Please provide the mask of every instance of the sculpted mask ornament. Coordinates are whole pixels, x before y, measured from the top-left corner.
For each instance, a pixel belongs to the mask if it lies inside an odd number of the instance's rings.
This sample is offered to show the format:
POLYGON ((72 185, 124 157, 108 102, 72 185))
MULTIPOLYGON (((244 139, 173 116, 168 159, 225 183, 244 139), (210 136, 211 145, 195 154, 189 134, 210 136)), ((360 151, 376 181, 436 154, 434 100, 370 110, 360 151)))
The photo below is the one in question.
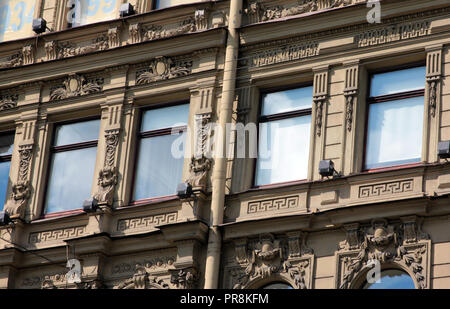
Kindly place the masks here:
MULTIPOLYGON (((293 246, 292 242, 295 234, 302 238, 302 232, 296 232, 293 234, 289 234, 291 244, 289 246, 285 240, 275 239, 273 235, 269 234, 262 234, 258 242, 252 242, 247 245, 245 241, 239 240, 235 242, 235 248, 236 260, 239 264, 239 268, 235 268, 231 271, 231 275, 238 281, 234 283, 233 289, 249 288, 253 282, 271 277, 272 275, 283 276, 287 279, 292 282, 294 287, 300 289, 307 289, 307 280, 310 276, 309 272, 311 269, 311 255, 307 257, 302 254, 312 254, 312 250, 308 248, 302 249, 298 246, 293 246), (251 249, 248 255, 247 248, 251 249)), ((303 242, 300 238, 296 240, 299 243, 303 242)))
POLYGON ((194 189, 199 189, 205 191, 207 186, 207 176, 208 172, 211 168, 211 160, 203 155, 199 158, 192 156, 190 166, 191 175, 188 181, 194 189))
MULTIPOLYGON (((374 220, 371 227, 360 233, 364 235, 361 239, 361 242, 352 248, 358 247, 356 252, 351 250, 349 245, 341 246, 341 250, 345 251, 350 250, 348 253, 343 253, 340 258, 343 268, 343 273, 339 287, 341 288, 350 288, 353 281, 360 273, 365 273, 370 261, 376 260, 383 264, 384 263, 398 264, 401 267, 409 269, 413 273, 419 288, 427 288, 425 267, 427 262, 425 258, 428 248, 427 242, 421 241, 429 237, 419 229, 415 223, 411 224, 411 221, 400 226, 389 225, 386 220, 374 220), (411 229, 411 225, 414 226, 414 233, 406 232, 406 229, 411 229), (405 238, 405 235, 415 234, 413 238, 405 238)), ((353 229, 348 229, 347 233, 355 233, 353 229)))
POLYGON ((113 202, 114 187, 117 183, 117 173, 115 167, 106 167, 101 169, 99 173, 98 185, 100 186, 99 190, 94 196, 95 200, 96 198, 100 204, 104 204, 112 206, 113 202))

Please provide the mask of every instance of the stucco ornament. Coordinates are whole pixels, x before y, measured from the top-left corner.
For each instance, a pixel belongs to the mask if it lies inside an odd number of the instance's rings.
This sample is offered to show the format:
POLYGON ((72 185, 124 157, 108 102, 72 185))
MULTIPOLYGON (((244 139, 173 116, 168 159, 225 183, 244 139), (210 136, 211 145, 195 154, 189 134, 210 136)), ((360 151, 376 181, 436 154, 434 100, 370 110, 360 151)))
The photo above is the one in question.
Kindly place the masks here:
POLYGON ((66 78, 61 86, 58 86, 52 89, 50 95, 50 100, 60 100, 72 97, 90 94, 94 93, 99 92, 103 89, 103 85, 104 81, 103 78, 88 79, 81 75, 73 74, 66 78))
POLYGON ((20 160, 19 165, 18 178, 17 182, 13 183, 11 196, 8 200, 4 208, 7 213, 13 218, 23 218, 27 202, 31 194, 31 186, 28 178, 30 169, 31 159, 32 161, 33 145, 19 145, 19 152, 20 160))
MULTIPOLYGON (((429 251, 428 235, 422 232, 414 220, 405 223, 401 225, 389 225, 386 220, 374 220, 371 227, 360 230, 360 241, 356 250, 350 250, 348 253, 338 254, 339 259, 343 270, 339 285, 340 289, 352 288, 354 279, 365 273, 369 268, 369 261, 376 260, 382 264, 398 265, 398 267, 409 271, 414 278, 416 282, 417 287, 422 289, 428 286, 425 269, 429 269, 427 265, 429 260, 426 256, 429 251), (414 232, 411 231, 411 222, 414 222, 414 232)), ((353 235, 347 235, 348 239, 354 239, 355 231, 347 231, 353 235)), ((342 243, 341 250, 346 251, 351 247, 342 243)))
POLYGON ((162 80, 170 79, 178 77, 187 75, 191 73, 192 61, 176 61, 171 58, 163 57, 158 57, 153 60, 147 68, 136 73, 136 84, 140 85, 162 80))
POLYGON ((124 281, 118 285, 113 288, 115 289, 167 289, 169 288, 168 284, 154 276, 151 276, 143 265, 136 265, 136 269, 134 274, 131 278, 124 281))
POLYGON ((115 160, 117 149, 119 143, 119 139, 120 129, 114 129, 112 130, 106 130, 105 135, 106 146, 105 159, 103 168, 99 171, 99 175, 98 182, 99 188, 93 197, 101 204, 111 206, 113 205, 115 184, 117 184, 118 174, 115 165, 115 160))
POLYGON ((260 235, 258 242, 251 242, 247 245, 244 241, 236 242, 236 260, 241 267, 232 269, 231 274, 235 278, 234 289, 243 289, 251 287, 255 282, 268 280, 275 275, 286 278, 296 289, 306 289, 310 281, 310 277, 312 250, 308 248, 301 249, 301 233, 297 233, 297 246, 293 246, 294 238, 291 234, 289 243, 284 239, 276 239, 272 234, 266 234, 260 235))
POLYGON ((18 102, 18 95, 0 95, 0 111, 11 109, 16 107, 18 102))

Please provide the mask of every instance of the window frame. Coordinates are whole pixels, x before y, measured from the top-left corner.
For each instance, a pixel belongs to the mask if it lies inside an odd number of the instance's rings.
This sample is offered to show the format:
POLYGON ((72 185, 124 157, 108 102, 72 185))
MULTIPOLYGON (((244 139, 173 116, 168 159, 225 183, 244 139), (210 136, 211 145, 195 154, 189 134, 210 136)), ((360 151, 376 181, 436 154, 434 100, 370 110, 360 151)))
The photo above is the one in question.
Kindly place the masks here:
MULTIPOLYGON (((51 141, 49 148, 49 154, 47 158, 47 164, 46 171, 45 184, 40 217, 42 219, 62 216, 71 214, 84 213, 82 207, 75 209, 57 212, 46 213, 47 203, 47 198, 49 191, 49 182, 51 174, 51 162, 52 158, 55 153, 68 152, 68 151, 85 149, 89 148, 98 147, 98 143, 100 136, 100 130, 98 133, 99 134, 97 140, 88 141, 64 145, 58 146, 54 146, 56 139, 56 133, 57 127, 71 124, 90 121, 94 120, 98 120, 101 122, 101 117, 97 116, 92 116, 82 119, 75 119, 64 121, 58 122, 53 124, 51 141)), ((94 171, 93 180, 93 184, 95 181, 96 173, 94 171)), ((100 129, 101 131, 101 123, 100 124, 100 129)), ((97 156, 98 154, 98 148, 97 150, 97 156)))
MULTIPOLYGON (((41 17, 41 12, 43 8, 43 0, 35 0, 35 6, 33 14, 33 19, 36 19, 41 17)), ((8 40, 0 41, 0 46, 1 44, 17 42, 24 40, 29 40, 29 39, 37 37, 38 35, 31 30, 30 35, 24 37, 12 39, 13 40, 8 40)), ((30 27, 31 29, 31 24, 30 27)))
MULTIPOLYGON (((134 192, 136 184, 136 178, 142 139, 170 135, 175 129, 180 134, 187 132, 188 127, 189 123, 189 116, 188 114, 187 124, 184 126, 173 127, 153 130, 147 131, 141 131, 144 115, 145 112, 162 108, 190 104, 190 100, 183 100, 167 103, 162 103, 154 104, 150 106, 144 106, 140 108, 139 120, 137 129, 137 133, 135 136, 135 147, 134 164, 132 174, 133 175, 131 184, 130 189, 129 206, 134 206, 138 205, 155 203, 160 202, 177 199, 178 198, 176 194, 147 198, 136 200, 134 198, 134 192)), ((182 179, 180 179, 181 184, 182 179)))
POLYGON ((61 18, 63 19, 62 24, 62 29, 60 30, 72 29, 76 29, 82 27, 99 24, 100 23, 112 22, 121 19, 120 14, 120 5, 125 3, 124 0, 117 0, 118 3, 116 4, 117 8, 116 14, 115 18, 111 19, 97 21, 90 23, 85 24, 76 26, 73 26, 73 24, 68 22, 66 18, 69 12, 74 6, 75 4, 70 8, 67 5, 67 4, 69 0, 64 0, 66 1, 62 1, 64 6, 62 10, 62 14, 61 18))
MULTIPOLYGON (((362 172, 374 172, 388 170, 392 170, 419 166, 423 165, 422 158, 422 154, 419 162, 399 164, 373 168, 366 168, 368 132, 368 127, 370 108, 371 104, 381 103, 400 100, 425 96, 426 92, 426 76, 424 76, 424 88, 419 90, 414 90, 385 95, 370 97, 371 85, 371 79, 373 75, 421 67, 426 67, 426 63, 423 61, 405 64, 393 66, 385 68, 370 70, 372 71, 367 72, 367 79, 366 83, 367 87, 365 120, 364 143, 362 161, 362 172)), ((425 130, 425 123, 422 122, 423 130, 425 130)), ((422 151, 423 149, 423 143, 422 145, 422 151)))
MULTIPOLYGON (((12 157, 14 153, 15 149, 15 131, 3 131, 5 132, 0 132, 0 134, 1 136, 10 135, 14 137, 14 139, 12 153, 8 155, 0 155, 0 162, 10 162, 9 175, 8 179, 9 177, 10 178, 11 169, 11 165, 12 157)), ((9 184, 9 178, 8 180, 8 181, 5 193, 5 201, 3 201, 3 211, 6 204, 8 199, 8 190, 10 185, 9 184)))
MULTIPOLYGON (((267 123, 273 121, 281 120, 311 115, 313 110, 314 102, 311 102, 311 108, 291 111, 268 115, 262 115, 262 111, 264 96, 271 93, 293 90, 301 88, 312 87, 314 86, 313 81, 309 81, 293 85, 289 85, 276 87, 264 88, 259 91, 259 99, 257 119, 258 124, 257 129, 257 139, 258 155, 259 153, 260 129, 260 123, 267 123)), ((256 183, 257 163, 258 157, 254 159, 254 165, 252 179, 252 185, 251 189, 266 189, 298 184, 304 183, 309 181, 309 178, 301 179, 290 181, 280 182, 261 185, 257 185, 256 183)), ((314 136, 313 129, 310 132, 310 142, 314 136)), ((308 171, 310 162, 309 155, 308 157, 308 171)), ((311 154, 312 149, 310 149, 308 154, 311 154)), ((313 118, 310 123, 313 124, 313 118)))

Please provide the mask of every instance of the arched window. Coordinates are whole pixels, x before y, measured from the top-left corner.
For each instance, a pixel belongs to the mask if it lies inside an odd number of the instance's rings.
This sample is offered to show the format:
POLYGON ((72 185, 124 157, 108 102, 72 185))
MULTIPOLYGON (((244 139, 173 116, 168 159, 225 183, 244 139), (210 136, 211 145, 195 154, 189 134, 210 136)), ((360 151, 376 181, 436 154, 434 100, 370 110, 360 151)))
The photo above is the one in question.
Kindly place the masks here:
POLYGON ((401 270, 395 269, 389 269, 381 271, 381 277, 380 282, 369 283, 366 280, 362 288, 365 289, 416 289, 412 278, 405 272, 401 270))
POLYGON ((292 289, 294 288, 290 285, 286 283, 281 282, 277 282, 275 283, 271 283, 262 287, 261 289, 292 289))

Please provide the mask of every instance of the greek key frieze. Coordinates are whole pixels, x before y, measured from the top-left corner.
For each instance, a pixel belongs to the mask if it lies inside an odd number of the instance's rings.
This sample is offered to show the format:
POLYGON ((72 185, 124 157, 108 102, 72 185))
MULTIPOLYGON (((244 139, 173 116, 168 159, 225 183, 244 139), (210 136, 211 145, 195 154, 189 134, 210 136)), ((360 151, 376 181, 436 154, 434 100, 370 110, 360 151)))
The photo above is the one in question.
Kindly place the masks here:
POLYGON ((33 233, 30 233, 29 238, 29 243, 32 244, 54 241, 66 239, 80 236, 86 234, 86 226, 78 226, 75 227, 45 231, 33 233))
POLYGON ((117 231, 121 232, 129 230, 134 230, 156 225, 163 224, 173 223, 177 221, 178 213, 174 212, 172 213, 161 214, 150 216, 140 217, 128 219, 119 220, 117 226, 117 231))
POLYGON ((425 36, 430 34, 430 21, 416 21, 418 22, 413 22, 389 26, 384 28, 369 30, 358 35, 357 36, 358 47, 365 47, 388 43, 407 39, 425 36))
POLYGON ((311 57, 319 55, 319 48, 317 42, 308 42, 310 43, 296 44, 284 47, 261 51, 253 53, 248 56, 249 61, 248 65, 251 67, 260 67, 269 65, 279 63, 311 57))
POLYGON ((406 192, 413 191, 414 181, 413 179, 409 179, 405 180, 391 182, 378 184, 362 186, 359 187, 359 191, 358 198, 367 198, 371 197, 378 196, 393 194, 397 194, 406 192))
POLYGON ((267 200, 250 202, 248 205, 247 213, 250 214, 269 211, 280 210, 292 208, 296 208, 300 205, 298 196, 293 196, 289 197, 267 200))

